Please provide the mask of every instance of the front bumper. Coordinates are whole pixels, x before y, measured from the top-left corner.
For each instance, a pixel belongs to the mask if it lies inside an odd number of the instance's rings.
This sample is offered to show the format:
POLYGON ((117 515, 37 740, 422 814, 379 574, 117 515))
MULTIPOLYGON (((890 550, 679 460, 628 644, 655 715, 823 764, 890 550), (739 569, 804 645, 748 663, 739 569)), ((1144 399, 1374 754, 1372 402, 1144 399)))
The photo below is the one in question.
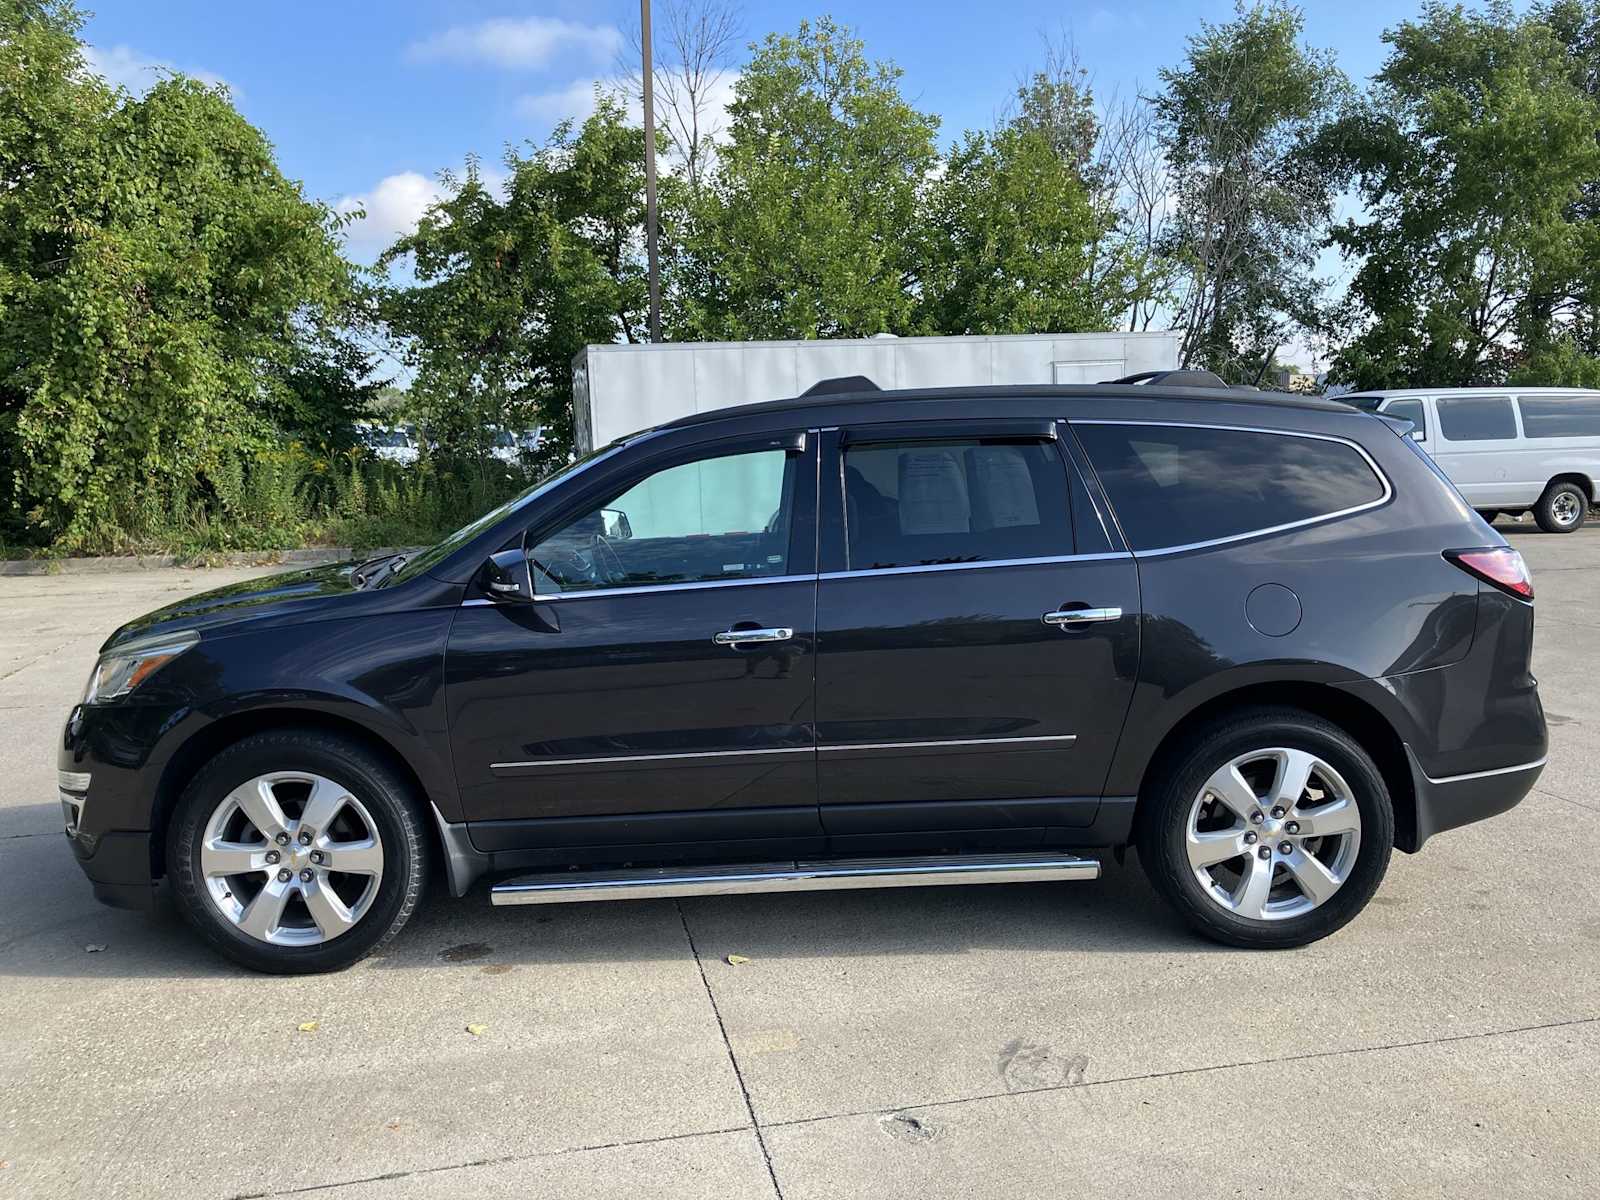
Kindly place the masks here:
POLYGON ((1406 752, 1414 788, 1416 816, 1415 848, 1420 848, 1432 835, 1497 815, 1515 806, 1531 791, 1546 763, 1545 758, 1511 766, 1440 778, 1430 777, 1423 769, 1409 743, 1406 752))
POLYGON ((92 884, 96 898, 114 907, 144 909, 153 905, 155 881, 152 839, 152 791, 147 748, 156 742, 155 732, 171 719, 171 712, 127 706, 114 709, 86 708, 80 705, 70 713, 58 748, 57 763, 65 835, 76 860, 92 884))

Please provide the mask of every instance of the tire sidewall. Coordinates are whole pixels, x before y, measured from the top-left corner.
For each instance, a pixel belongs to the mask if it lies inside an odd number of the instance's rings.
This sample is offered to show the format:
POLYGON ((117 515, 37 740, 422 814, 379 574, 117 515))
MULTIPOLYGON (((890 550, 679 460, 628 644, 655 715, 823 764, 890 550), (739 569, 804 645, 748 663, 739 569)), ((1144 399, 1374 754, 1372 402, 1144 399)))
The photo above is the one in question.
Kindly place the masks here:
POLYGON ((1310 716, 1275 716, 1253 722, 1236 722, 1214 730, 1193 747, 1163 784, 1154 819, 1141 842, 1141 851, 1152 858, 1156 885, 1201 932, 1232 944, 1255 947, 1290 947, 1316 940, 1342 927, 1366 906, 1385 874, 1392 851, 1394 824, 1392 804, 1385 782, 1369 755, 1341 729, 1310 716), (1252 920, 1226 911, 1210 899, 1188 862, 1186 832, 1190 808, 1208 778, 1219 766, 1242 754, 1274 747, 1305 750, 1328 762, 1350 786, 1361 817, 1361 839, 1355 866, 1336 894, 1319 907, 1295 917, 1271 921, 1252 920))
POLYGON ((180 799, 169 833, 168 862, 178 907, 206 941, 225 956, 255 970, 287 974, 312 973, 342 968, 366 956, 400 929, 417 902, 425 870, 425 845, 406 786, 385 763, 358 746, 325 735, 280 733, 248 738, 216 756, 191 782, 180 799), (280 946, 259 941, 240 931, 218 911, 210 896, 200 864, 201 837, 216 808, 234 788, 257 776, 278 771, 304 771, 321 775, 347 789, 363 803, 383 841, 384 867, 376 896, 355 927, 328 942, 311 946, 280 946))
POLYGON ((1567 481, 1552 486, 1546 494, 1540 508, 1541 523, 1549 532, 1574 532, 1582 527, 1585 522, 1590 501, 1583 488, 1574 482, 1567 481), (1555 517, 1555 501, 1562 493, 1571 493, 1578 503, 1578 516, 1571 523, 1562 523, 1555 517))

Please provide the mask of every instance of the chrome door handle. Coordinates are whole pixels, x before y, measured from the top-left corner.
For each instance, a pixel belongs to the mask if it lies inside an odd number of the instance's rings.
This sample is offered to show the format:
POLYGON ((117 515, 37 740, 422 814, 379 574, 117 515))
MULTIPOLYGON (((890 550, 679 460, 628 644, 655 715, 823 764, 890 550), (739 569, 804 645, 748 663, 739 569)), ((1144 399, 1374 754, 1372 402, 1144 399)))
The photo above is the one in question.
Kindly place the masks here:
POLYGON ((732 629, 715 634, 712 640, 714 644, 728 646, 756 643, 772 643, 790 640, 794 634, 794 629, 785 627, 742 629, 732 629))
POLYGON ((1051 611, 1043 614, 1042 620, 1045 624, 1059 627, 1119 620, 1124 613, 1117 607, 1051 611))

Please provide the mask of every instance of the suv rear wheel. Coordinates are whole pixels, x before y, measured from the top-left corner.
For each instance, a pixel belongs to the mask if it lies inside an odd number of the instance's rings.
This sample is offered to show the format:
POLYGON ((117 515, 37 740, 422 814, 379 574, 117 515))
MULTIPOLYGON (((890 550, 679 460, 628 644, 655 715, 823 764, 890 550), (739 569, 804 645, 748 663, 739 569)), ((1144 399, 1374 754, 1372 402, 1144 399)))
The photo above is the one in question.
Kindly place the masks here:
POLYGON ((1590 502, 1589 496, 1581 485, 1569 480, 1552 482, 1534 508, 1536 521, 1542 530, 1548 533, 1569 533, 1581 528, 1585 521, 1590 502))
POLYGON ((410 789, 385 761, 358 744, 315 730, 272 732, 249 737, 226 749, 204 767, 184 791, 169 829, 168 862, 179 910, 207 941, 225 956, 255 970, 286 975, 343 969, 369 954, 399 932, 417 904, 425 876, 427 843, 410 789))
POLYGON ((1292 709, 1251 709, 1236 713, 1202 730, 1151 788, 1138 832, 1140 860, 1157 891, 1196 929, 1217 941, 1248 948, 1286 948, 1305 945, 1339 929, 1365 907, 1385 873, 1393 844, 1393 811, 1387 788, 1371 757, 1342 729, 1312 714, 1292 709))

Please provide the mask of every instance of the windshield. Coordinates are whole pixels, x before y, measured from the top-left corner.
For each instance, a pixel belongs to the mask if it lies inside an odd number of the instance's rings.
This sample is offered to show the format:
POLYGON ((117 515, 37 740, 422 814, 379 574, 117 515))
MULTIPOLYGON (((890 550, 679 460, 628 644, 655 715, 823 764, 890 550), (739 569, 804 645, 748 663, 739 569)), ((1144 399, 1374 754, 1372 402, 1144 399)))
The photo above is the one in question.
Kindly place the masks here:
POLYGON ((1369 412, 1376 411, 1379 405, 1384 401, 1385 397, 1381 395, 1348 395, 1337 398, 1344 402, 1369 412))
POLYGON ((384 580, 384 585, 412 578, 442 561, 473 538, 506 516, 530 502, 555 484, 621 449, 625 442, 620 440, 591 453, 551 472, 514 497, 452 533, 431 547, 410 557, 399 570, 395 571, 384 580))

